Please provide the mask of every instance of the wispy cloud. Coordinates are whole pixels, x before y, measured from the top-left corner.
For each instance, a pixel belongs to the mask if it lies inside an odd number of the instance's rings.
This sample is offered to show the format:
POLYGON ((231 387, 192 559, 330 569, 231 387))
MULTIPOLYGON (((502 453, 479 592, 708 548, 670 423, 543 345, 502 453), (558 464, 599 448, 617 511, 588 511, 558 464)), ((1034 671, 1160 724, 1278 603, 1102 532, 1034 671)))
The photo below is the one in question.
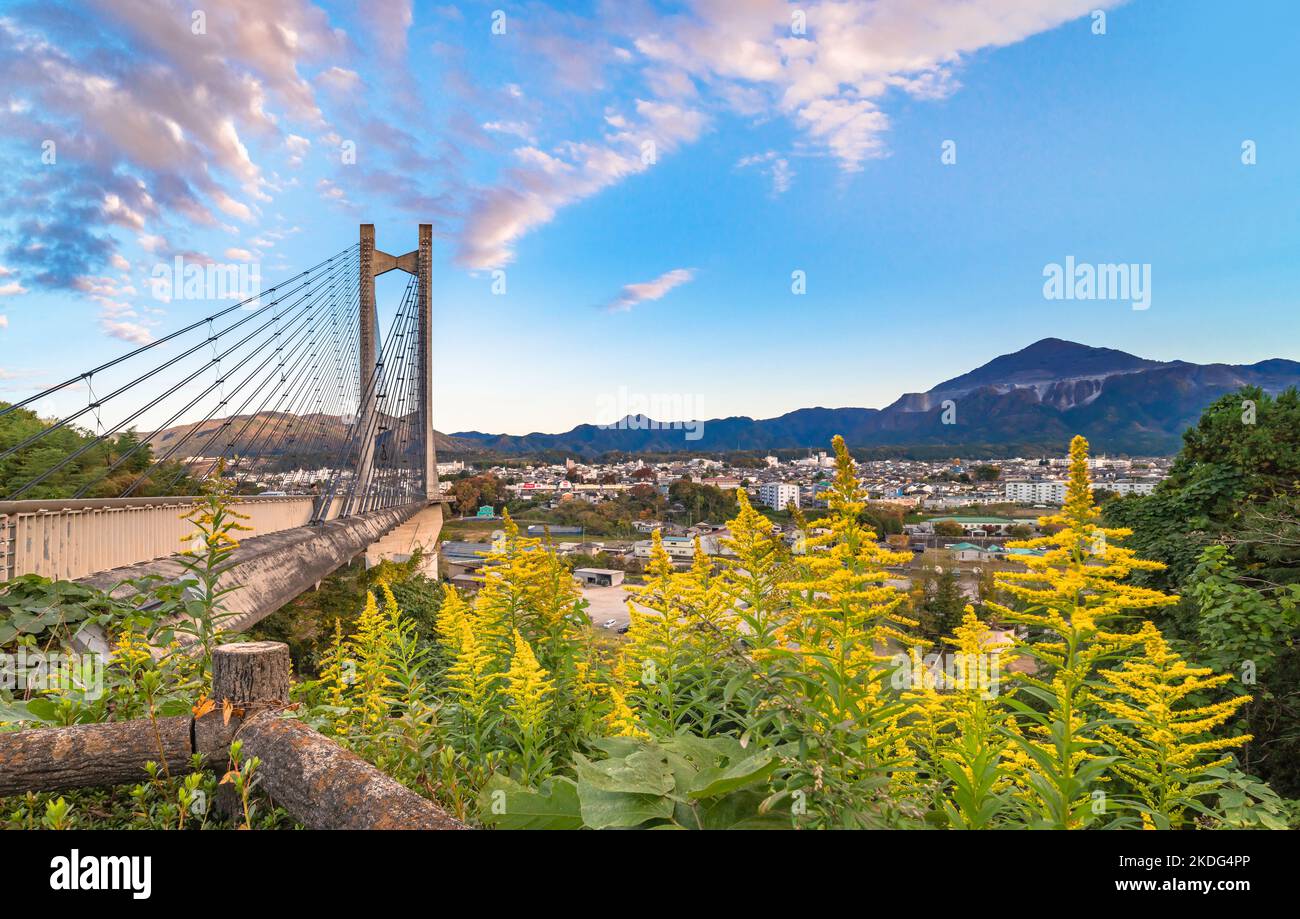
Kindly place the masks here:
POLYGON ((659 158, 698 138, 709 120, 704 113, 669 103, 646 100, 635 101, 636 121, 621 119, 617 130, 597 142, 565 142, 548 152, 531 145, 515 149, 516 165, 505 172, 501 183, 479 193, 472 204, 461 235, 458 262, 467 267, 477 269, 497 267, 513 261, 515 243, 527 232, 550 221, 559 209, 589 197, 625 179, 650 169, 659 158))
POLYGON ((788 191, 794 174, 786 158, 777 154, 776 151, 770 150, 764 153, 751 155, 741 158, 737 163, 737 168, 743 168, 755 167, 767 175, 772 184, 771 192, 773 196, 778 196, 788 191))
POLYGON ((829 152, 846 172, 859 171, 865 161, 885 153, 884 135, 891 124, 883 107, 891 93, 900 92, 919 99, 940 99, 959 89, 956 74, 965 56, 982 49, 1007 46, 1102 8, 1116 7, 1124 0, 876 0, 869 2, 813 2, 794 7, 780 0, 728 3, 697 0, 685 12, 669 17, 634 36, 634 47, 655 66, 659 79, 676 69, 741 113, 785 116, 805 134, 811 149, 829 152))
POLYGON ((625 285, 618 297, 603 307, 606 312, 628 312, 640 303, 659 300, 673 289, 692 280, 694 276, 694 269, 678 268, 669 271, 650 281, 625 285))

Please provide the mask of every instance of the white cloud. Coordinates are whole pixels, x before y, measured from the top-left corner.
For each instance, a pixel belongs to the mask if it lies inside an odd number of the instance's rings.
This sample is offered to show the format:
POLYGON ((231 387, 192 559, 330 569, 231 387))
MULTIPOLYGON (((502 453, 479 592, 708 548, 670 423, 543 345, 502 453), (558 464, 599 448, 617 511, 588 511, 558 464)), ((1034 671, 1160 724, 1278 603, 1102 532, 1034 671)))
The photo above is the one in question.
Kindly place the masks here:
POLYGON ((640 100, 634 104, 641 121, 636 125, 628 124, 602 142, 565 142, 549 153, 531 145, 514 150, 518 165, 506 171, 503 183, 480 193, 473 201, 461 235, 458 262, 476 269, 503 266, 514 259, 514 244, 527 232, 550 221, 559 209, 593 195, 628 177, 648 170, 660 157, 697 138, 707 123, 706 114, 670 103, 640 100))
POLYGON ((659 300, 673 289, 692 280, 694 276, 694 269, 679 268, 668 271, 651 281, 629 284, 623 287, 620 295, 604 307, 607 312, 627 312, 639 303, 659 300))
POLYGON ((734 3, 695 0, 690 13, 669 17, 635 37, 635 46, 652 64, 646 74, 656 81, 665 66, 703 82, 741 114, 776 113, 790 118, 818 146, 837 159, 844 171, 857 171, 867 159, 883 155, 889 119, 881 107, 892 90, 923 99, 943 98, 959 88, 954 75, 965 56, 982 49, 1007 46, 1123 0, 875 0, 868 2, 825 0, 798 4, 807 21, 803 35, 792 34, 792 6, 781 0, 734 3))
POLYGON ((530 144, 535 144, 536 140, 532 126, 523 121, 490 121, 482 124, 483 129, 490 132, 513 135, 530 144))
POLYGON ((0 284, 0 297, 19 295, 27 293, 28 289, 16 282, 9 282, 4 284, 0 284))
POLYGON ((769 150, 764 153, 746 156, 737 162, 737 168, 756 167, 766 175, 772 183, 772 196, 778 196, 788 191, 794 174, 787 159, 781 156, 775 151, 769 150))
POLYGON ((100 319, 100 329, 107 335, 134 344, 148 344, 154 339, 151 333, 143 324, 105 317, 100 319))

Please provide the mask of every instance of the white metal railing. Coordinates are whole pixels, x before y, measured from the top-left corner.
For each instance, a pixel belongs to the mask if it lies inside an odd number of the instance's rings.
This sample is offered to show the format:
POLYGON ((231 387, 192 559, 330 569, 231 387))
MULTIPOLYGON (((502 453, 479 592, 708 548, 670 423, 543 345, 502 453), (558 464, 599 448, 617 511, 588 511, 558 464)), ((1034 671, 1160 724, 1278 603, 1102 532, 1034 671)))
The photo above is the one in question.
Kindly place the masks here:
MULTIPOLYGON (((0 581, 31 573, 54 579, 78 579, 95 573, 173 555, 187 548, 182 538, 194 532, 194 524, 181 516, 203 499, 192 497, 162 497, 156 498, 83 499, 52 499, 0 502, 0 581)), ((312 496, 237 497, 231 507, 249 518, 240 522, 251 528, 242 537, 259 536, 303 526, 311 522, 315 500, 312 496)))

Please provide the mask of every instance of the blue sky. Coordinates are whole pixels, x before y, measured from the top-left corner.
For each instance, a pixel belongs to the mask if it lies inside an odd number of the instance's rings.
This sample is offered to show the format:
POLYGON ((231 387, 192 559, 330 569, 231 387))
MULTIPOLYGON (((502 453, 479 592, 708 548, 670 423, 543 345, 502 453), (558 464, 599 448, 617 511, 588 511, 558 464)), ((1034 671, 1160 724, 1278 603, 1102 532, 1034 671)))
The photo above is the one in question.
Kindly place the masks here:
MULTIPOLYGON (((881 406, 1049 335, 1163 359, 1239 363, 1299 355, 1300 76, 1294 48, 1300 5, 1281 1, 887 0, 799 4, 779 2, 431 3, 310 4, 307 0, 228 0, 195 32, 190 5, 164 0, 103 0, 80 7, 0 1, 0 399, 14 399, 213 311, 213 302, 154 298, 149 272, 176 257, 256 265, 269 285, 355 242, 358 222, 375 222, 380 247, 397 254, 414 247, 417 222, 435 224, 435 423, 440 430, 557 431, 591 419, 616 391, 680 398, 701 416, 772 416, 803 406, 881 406), (1044 299, 1043 267, 1066 260, 1150 264, 1152 305, 1044 299), (794 270, 806 273, 807 293, 790 292, 794 270), (956 142, 956 163, 940 162, 943 142, 956 142), (44 140, 56 140, 56 162, 42 163, 44 140), (1244 141, 1255 141, 1256 164, 1242 163, 1244 141), (504 270, 505 294, 493 294, 493 270, 504 270), (1096 9, 1105 10, 1105 34, 1094 34, 1096 9), (355 164, 341 154, 355 140, 355 164)), ((380 279, 381 313, 392 312, 403 282, 380 279)))

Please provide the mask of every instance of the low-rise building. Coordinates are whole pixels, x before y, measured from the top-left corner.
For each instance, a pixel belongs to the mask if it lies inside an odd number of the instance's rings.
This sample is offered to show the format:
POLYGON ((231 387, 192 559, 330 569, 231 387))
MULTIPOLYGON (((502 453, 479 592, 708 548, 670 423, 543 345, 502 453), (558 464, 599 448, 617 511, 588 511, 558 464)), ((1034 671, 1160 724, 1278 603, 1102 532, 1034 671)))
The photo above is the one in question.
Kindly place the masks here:
POLYGON ((576 578, 586 586, 595 587, 611 587, 621 585, 624 580, 625 572, 614 569, 592 568, 577 568, 573 573, 576 578))

